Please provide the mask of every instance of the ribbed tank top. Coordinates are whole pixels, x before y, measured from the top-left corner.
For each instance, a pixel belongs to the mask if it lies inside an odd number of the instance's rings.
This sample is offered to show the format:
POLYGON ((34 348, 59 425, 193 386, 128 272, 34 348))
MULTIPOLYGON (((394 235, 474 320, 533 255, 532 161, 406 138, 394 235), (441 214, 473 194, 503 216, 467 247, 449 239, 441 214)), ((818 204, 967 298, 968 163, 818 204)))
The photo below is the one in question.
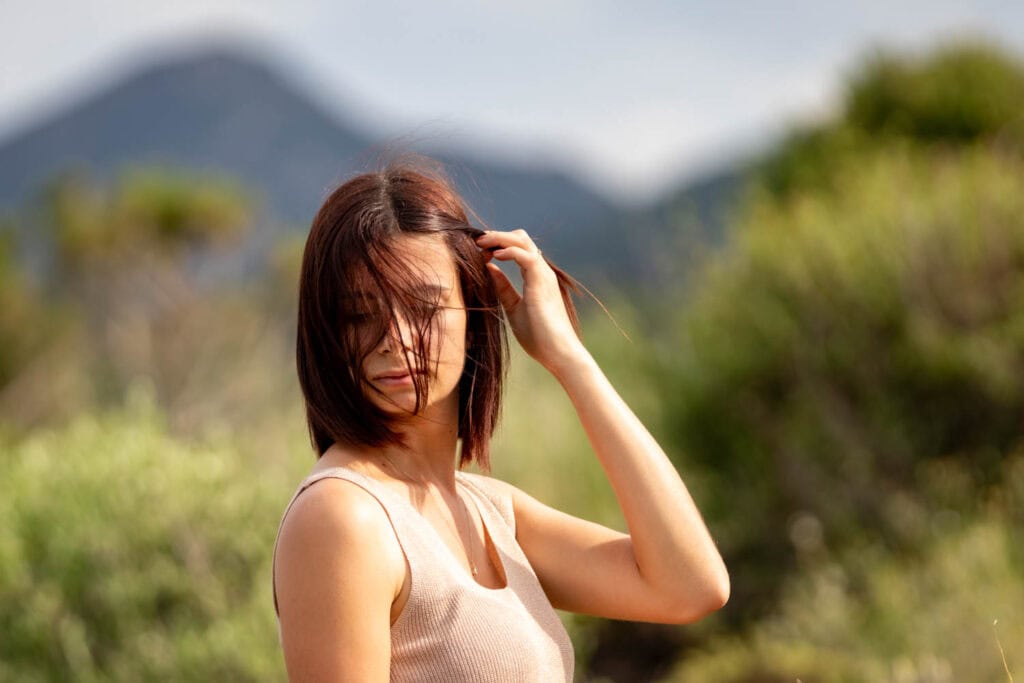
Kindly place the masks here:
MULTIPOLYGON (((478 683, 572 683, 574 668, 573 645, 515 537, 515 520, 511 504, 489 488, 486 476, 456 471, 456 482, 474 503, 503 567, 507 582, 505 588, 491 589, 478 584, 459 563, 433 526, 403 497, 372 478, 343 466, 317 472, 303 480, 286 508, 277 536, 296 497, 316 481, 331 477, 353 482, 369 492, 384 508, 410 567, 410 589, 406 604, 391 629, 391 682, 455 683, 464 681, 478 683)), ((275 589, 274 606, 278 612, 275 589)))

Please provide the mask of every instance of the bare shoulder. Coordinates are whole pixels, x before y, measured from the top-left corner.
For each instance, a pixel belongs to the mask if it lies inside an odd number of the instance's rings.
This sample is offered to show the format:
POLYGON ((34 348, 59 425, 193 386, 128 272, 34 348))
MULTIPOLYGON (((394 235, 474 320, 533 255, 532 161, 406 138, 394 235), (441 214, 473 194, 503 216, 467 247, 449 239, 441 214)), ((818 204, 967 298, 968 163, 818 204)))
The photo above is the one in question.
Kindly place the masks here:
POLYGON ((396 543, 382 542, 395 537, 387 513, 373 495, 355 483, 337 478, 325 478, 313 483, 296 498, 283 523, 277 549, 277 563, 286 563, 292 558, 304 565, 304 575, 316 571, 316 560, 332 560, 319 566, 334 566, 337 554, 348 558, 347 563, 355 567, 364 559, 372 559, 379 568, 396 570, 388 573, 400 581, 399 570, 404 571, 404 562, 396 543))
POLYGON ((331 477, 314 482, 296 498, 285 518, 276 549, 275 584, 286 664, 291 678, 338 675, 348 679, 375 680, 386 673, 389 663, 391 605, 403 585, 405 563, 386 512, 369 492, 352 482, 331 477))
POLYGON ((338 540, 345 540, 357 545, 362 540, 387 529, 391 525, 383 508, 368 491, 350 481, 328 477, 315 482, 298 495, 287 514, 281 530, 282 546, 286 538, 297 540, 323 540, 325 536, 338 540))

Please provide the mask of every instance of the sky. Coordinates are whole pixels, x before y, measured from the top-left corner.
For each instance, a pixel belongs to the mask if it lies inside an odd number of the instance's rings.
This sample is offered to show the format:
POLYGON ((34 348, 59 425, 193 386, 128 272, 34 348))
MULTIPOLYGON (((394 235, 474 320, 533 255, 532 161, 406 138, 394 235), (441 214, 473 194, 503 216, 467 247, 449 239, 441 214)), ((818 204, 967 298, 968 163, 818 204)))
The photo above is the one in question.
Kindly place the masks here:
POLYGON ((54 108, 69 105, 156 55, 223 40, 254 46, 282 73, 318 103, 376 135, 502 156, 516 162, 556 164, 592 187, 624 202, 643 202, 664 190, 764 147, 789 126, 828 116, 840 99, 844 78, 877 45, 914 53, 962 34, 982 34, 1024 55, 1024 3, 1020 0, 917 0, 845 2, 830 0, 722 0, 717 2, 569 0, 464 1, 224 0, 128 1, 0 0, 0 140, 16 132, 54 108))

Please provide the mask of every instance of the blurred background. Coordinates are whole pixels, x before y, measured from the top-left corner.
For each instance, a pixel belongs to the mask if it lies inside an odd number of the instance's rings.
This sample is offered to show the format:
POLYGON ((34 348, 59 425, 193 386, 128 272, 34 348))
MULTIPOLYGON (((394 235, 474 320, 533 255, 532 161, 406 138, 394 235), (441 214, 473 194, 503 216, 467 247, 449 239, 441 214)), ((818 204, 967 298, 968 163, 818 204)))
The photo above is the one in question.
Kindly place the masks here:
MULTIPOLYGON (((439 158, 482 220, 495 229, 527 228, 552 260, 576 276, 604 303, 580 299, 585 342, 620 392, 669 453, 696 499, 732 573, 732 596, 726 608, 696 625, 663 626, 561 614, 575 642, 578 681, 790 682, 799 681, 992 682, 1024 675, 1024 7, 1011 2, 795 3, 350 3, 284 2, 80 3, 13 0, 0 5, 0 532, 0 681, 285 680, 271 597, 270 555, 283 506, 315 461, 305 430, 293 352, 298 267, 311 216, 333 187, 391 153, 414 150, 439 158)), ((559 385, 516 348, 492 472, 565 511, 626 531, 616 500, 559 385)))

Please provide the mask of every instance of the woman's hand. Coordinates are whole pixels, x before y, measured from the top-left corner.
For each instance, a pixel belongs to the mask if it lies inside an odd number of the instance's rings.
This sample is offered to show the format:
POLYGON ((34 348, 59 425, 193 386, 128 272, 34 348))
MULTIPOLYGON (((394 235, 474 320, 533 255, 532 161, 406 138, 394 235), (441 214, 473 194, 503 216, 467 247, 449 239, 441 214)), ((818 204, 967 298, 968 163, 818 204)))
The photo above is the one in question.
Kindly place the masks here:
POLYGON ((488 231, 476 239, 476 244, 484 250, 488 261, 486 265, 495 284, 499 298, 507 315, 515 337, 526 352, 555 375, 560 367, 586 353, 582 343, 574 330, 562 298, 557 277, 525 230, 518 229, 511 231, 488 231), (490 261, 490 256, 501 261, 513 260, 520 266, 523 282, 523 294, 519 294, 511 282, 498 266, 490 261))

